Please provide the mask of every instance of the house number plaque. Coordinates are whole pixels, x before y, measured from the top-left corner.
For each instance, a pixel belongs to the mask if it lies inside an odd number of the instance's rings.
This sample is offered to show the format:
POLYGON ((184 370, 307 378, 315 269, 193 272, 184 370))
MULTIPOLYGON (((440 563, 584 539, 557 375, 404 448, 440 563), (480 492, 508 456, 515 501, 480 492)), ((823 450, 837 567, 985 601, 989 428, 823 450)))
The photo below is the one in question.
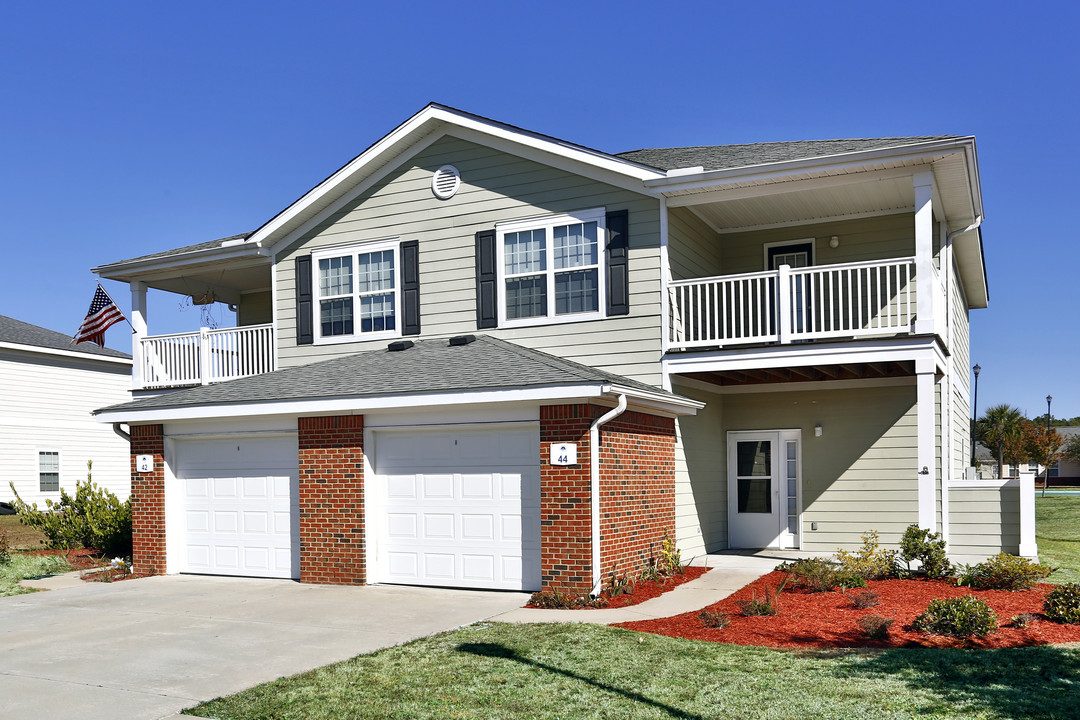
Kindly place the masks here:
POLYGON ((576 456, 577 450, 577 443, 552 443, 550 446, 550 464, 563 466, 577 464, 576 456))
POLYGON ((139 473, 152 473, 154 469, 153 455, 136 455, 136 471, 139 473))

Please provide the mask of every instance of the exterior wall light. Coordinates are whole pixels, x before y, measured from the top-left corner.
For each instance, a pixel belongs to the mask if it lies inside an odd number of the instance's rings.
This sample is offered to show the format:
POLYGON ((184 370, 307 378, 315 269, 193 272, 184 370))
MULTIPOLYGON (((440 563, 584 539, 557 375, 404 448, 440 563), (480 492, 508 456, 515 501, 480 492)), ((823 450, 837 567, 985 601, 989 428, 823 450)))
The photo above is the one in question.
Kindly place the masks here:
POLYGON ((831 236, 829 240, 829 246, 834 249, 839 246, 839 240, 838 236, 831 236))
POLYGON ((821 437, 823 433, 823 427, 821 423, 817 423, 814 427, 814 433, 815 437, 821 437))

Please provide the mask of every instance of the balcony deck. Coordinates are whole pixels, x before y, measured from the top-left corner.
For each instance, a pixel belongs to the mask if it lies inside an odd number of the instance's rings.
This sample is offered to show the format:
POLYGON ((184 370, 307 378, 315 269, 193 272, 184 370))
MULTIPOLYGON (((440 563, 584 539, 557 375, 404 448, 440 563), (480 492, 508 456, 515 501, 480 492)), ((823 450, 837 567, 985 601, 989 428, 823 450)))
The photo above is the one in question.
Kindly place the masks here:
POLYGON ((202 328, 196 332, 143 337, 140 341, 140 350, 136 358, 141 370, 141 382, 137 381, 137 389, 156 389, 203 385, 271 372, 276 369, 274 349, 274 329, 272 324, 216 329, 202 328))

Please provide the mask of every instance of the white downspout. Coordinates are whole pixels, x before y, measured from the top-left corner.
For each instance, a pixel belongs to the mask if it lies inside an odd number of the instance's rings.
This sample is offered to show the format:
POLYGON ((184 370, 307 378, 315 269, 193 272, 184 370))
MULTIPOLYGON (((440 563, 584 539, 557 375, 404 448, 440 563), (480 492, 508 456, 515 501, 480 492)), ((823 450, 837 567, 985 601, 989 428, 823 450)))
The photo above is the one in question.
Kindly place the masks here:
POLYGON ((957 236, 979 228, 984 218, 981 215, 975 218, 975 222, 968 226, 962 229, 948 233, 946 240, 949 244, 957 236))
POLYGON ((591 505, 593 585, 592 596, 598 595, 603 580, 601 562, 600 501, 600 487, 599 428, 625 411, 627 406, 627 395, 619 393, 618 398, 618 403, 616 407, 593 422, 589 429, 590 443, 591 505))

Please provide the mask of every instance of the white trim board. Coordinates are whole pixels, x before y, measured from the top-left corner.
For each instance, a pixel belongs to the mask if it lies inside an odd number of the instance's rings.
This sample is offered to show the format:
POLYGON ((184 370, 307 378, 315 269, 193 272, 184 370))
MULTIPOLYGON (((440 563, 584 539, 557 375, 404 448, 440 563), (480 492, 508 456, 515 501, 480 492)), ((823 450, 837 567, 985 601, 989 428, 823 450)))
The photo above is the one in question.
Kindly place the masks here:
POLYGON ((722 386, 675 374, 672 378, 674 384, 721 395, 767 393, 843 389, 855 389, 881 387, 916 386, 916 376, 871 378, 844 380, 762 383, 758 384, 722 386))

